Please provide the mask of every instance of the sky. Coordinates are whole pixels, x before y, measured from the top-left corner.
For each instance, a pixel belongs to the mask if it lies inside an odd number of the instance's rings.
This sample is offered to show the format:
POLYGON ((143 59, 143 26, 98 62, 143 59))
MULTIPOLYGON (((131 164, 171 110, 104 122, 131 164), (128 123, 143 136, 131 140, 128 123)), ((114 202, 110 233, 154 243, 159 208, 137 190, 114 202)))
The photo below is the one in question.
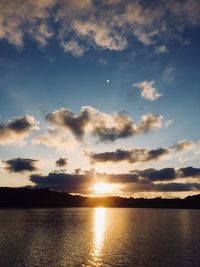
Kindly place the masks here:
POLYGON ((163 0, 159 1, 119 0, 0 0, 0 186, 18 187, 29 186, 65 191, 70 193, 88 195, 114 195, 140 197, 182 197, 200 193, 200 142, 199 138, 200 128, 199 118, 200 112, 199 100, 200 96, 200 5, 198 0, 163 0))

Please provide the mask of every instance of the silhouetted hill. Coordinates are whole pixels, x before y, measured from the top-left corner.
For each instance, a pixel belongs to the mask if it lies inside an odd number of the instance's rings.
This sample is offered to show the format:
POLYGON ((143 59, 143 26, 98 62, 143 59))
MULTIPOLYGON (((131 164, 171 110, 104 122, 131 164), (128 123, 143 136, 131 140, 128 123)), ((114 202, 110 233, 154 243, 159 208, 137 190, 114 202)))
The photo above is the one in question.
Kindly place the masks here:
POLYGON ((64 192, 59 192, 46 189, 17 188, 0 188, 0 208, 24 208, 53 207, 96 207, 100 206, 111 207, 123 207, 146 208, 177 208, 200 209, 200 195, 193 196, 189 196, 184 199, 168 199, 156 198, 152 199, 138 198, 107 197, 85 197, 76 195, 72 195, 64 192))

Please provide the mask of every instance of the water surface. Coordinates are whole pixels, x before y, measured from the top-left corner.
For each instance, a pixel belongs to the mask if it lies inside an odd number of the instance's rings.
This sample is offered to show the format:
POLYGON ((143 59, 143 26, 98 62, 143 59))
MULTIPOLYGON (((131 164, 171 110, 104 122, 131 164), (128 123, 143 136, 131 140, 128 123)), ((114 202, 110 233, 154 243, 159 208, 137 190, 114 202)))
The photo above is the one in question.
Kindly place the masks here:
POLYGON ((194 210, 141 209, 125 208, 64 208, 62 209, 35 209, 13 210, 0 210, 0 266, 6 267, 29 266, 27 267, 38 266, 52 267, 61 266, 151 266, 155 267, 170 266, 200 266, 200 255, 199 251, 200 243, 200 233, 199 229, 200 221, 200 210, 194 210))

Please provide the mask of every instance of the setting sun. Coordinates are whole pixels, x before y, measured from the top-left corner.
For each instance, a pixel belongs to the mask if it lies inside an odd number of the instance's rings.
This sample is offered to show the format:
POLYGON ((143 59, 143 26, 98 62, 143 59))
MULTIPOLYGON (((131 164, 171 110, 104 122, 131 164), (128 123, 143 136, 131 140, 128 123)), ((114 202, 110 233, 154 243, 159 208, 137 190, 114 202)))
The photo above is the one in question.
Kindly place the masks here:
POLYGON ((92 188, 92 189, 95 193, 96 194, 104 194, 113 193, 118 191, 119 187, 117 184, 101 183, 97 183, 93 185, 92 188))

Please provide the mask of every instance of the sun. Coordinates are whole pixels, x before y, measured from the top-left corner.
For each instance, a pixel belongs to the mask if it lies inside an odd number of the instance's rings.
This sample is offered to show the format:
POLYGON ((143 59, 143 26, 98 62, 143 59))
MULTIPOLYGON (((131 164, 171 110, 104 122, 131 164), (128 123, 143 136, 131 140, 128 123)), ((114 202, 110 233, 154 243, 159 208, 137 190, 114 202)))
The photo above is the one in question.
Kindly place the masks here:
POLYGON ((98 182, 100 183, 97 183, 92 186, 92 191, 93 189, 94 193, 99 195, 108 194, 110 193, 111 194, 117 191, 118 189, 118 185, 116 184, 102 183, 98 182))

